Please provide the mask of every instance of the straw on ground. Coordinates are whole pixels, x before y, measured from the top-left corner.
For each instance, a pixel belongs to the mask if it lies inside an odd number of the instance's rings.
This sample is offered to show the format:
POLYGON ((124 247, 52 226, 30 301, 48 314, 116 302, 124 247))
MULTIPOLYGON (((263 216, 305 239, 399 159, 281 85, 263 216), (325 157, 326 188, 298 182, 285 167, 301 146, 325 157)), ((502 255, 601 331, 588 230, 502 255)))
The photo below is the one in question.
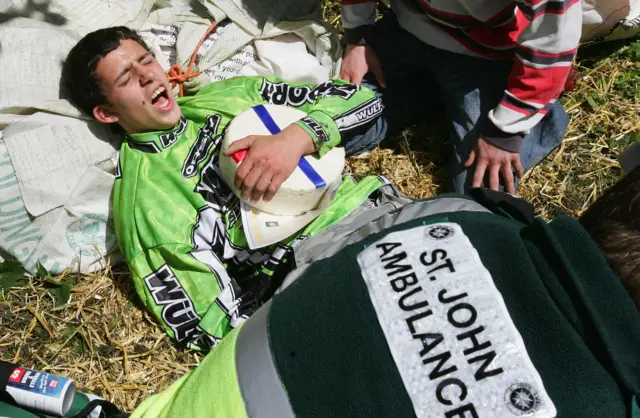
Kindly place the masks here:
MULTIPOLYGON (((132 410, 146 397, 159 391, 197 365, 203 356, 174 345, 139 304, 126 270, 107 270, 96 274, 70 275, 76 282, 68 303, 58 306, 40 280, 30 279, 24 286, 0 291, 0 358, 26 366, 67 376, 76 380, 80 390, 93 392, 110 400, 126 410, 132 410)), ((524 177, 520 189, 521 196, 534 203, 539 215, 547 218, 560 214, 578 215, 606 188, 622 175, 616 159, 619 153, 640 134, 640 40, 583 48, 578 67, 581 73, 576 89, 562 98, 571 120, 566 139, 560 148, 524 177)), ((424 198, 446 191, 446 129, 440 116, 425 114, 424 121, 407 129, 363 158, 353 158, 348 163, 348 168, 354 175, 383 174, 393 180, 409 197, 424 198)), ((327 21, 339 25, 339 7, 334 0, 322 2, 327 21)))

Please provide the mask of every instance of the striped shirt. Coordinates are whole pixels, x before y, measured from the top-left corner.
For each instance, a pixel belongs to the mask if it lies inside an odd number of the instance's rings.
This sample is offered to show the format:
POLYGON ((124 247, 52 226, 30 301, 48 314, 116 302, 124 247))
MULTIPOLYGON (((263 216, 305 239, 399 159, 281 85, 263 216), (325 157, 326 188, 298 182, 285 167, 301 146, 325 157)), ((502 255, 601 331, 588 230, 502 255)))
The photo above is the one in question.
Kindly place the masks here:
MULTIPOLYGON (((515 60, 504 94, 498 105, 489 112, 489 120, 494 124, 488 128, 504 138, 520 138, 539 122, 562 93, 576 53, 581 34, 582 16, 580 0, 391 0, 391 6, 397 16, 400 26, 424 42, 438 48, 458 53, 498 60, 515 60)), ((375 21, 376 0, 342 0, 342 15, 346 43, 357 43, 371 24, 375 21)))

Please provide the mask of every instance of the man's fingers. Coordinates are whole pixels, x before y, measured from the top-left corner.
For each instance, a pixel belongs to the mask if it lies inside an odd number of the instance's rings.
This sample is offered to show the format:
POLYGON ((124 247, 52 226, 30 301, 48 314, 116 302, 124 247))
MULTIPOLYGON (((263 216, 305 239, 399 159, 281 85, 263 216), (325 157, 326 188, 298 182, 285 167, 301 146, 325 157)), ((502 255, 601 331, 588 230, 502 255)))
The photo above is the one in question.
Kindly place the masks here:
POLYGON ((258 162, 249 157, 242 161, 236 172, 236 175, 234 183, 235 187, 241 191, 244 189, 251 177, 256 179, 251 185, 252 187, 257 181, 257 179, 262 170, 260 168, 258 162))
POLYGON ((272 176, 265 172, 260 177, 253 190, 251 194, 251 201, 255 203, 260 200, 268 189, 272 176))
POLYGON ((236 151, 244 150, 250 148, 255 140, 255 136, 248 136, 232 143, 224 152, 224 155, 229 156, 233 155, 236 151))
POLYGON ((519 154, 517 154, 513 166, 515 168, 517 176, 520 178, 524 177, 523 176, 523 167, 522 167, 520 158, 519 154))
POLYGON ((342 68, 339 76, 342 80, 349 82, 351 82, 350 74, 345 71, 342 68))
POLYGON ((234 184, 237 189, 241 189, 245 179, 251 171, 253 166, 253 161, 250 159, 244 159, 238 167, 234 181, 234 184))
POLYGON ((280 175, 277 175, 272 178, 271 182, 266 191, 263 198, 266 201, 270 201, 275 195, 279 189, 281 185, 284 180, 284 177, 280 175))
POLYGON ((475 150, 472 150, 467 160, 464 165, 467 169, 468 168, 473 165, 473 164, 475 160, 475 150))
POLYGON ((506 192, 511 194, 515 194, 515 189, 514 178, 512 170, 510 165, 503 165, 501 169, 501 171, 505 184, 505 188, 506 192))
POLYGON ((242 199, 246 200, 250 198, 252 194, 253 190, 255 186, 258 182, 263 173, 263 171, 259 165, 254 164, 252 169, 246 176, 241 186, 241 195, 242 199))
POLYGON ((487 161, 483 159, 482 159, 478 161, 473 177, 472 187, 481 187, 483 183, 483 180, 485 173, 487 165, 487 161))
POLYGON ((347 74, 347 78, 344 78, 344 80, 352 84, 357 84, 357 85, 361 84, 364 74, 359 74, 353 71, 352 71, 347 74))
POLYGON ((342 67, 340 74, 340 78, 345 81, 354 84, 360 84, 362 81, 364 74, 359 75, 357 71, 355 71, 353 67, 346 68, 342 67))
POLYGON ((489 175, 489 188, 492 190, 498 191, 499 189, 499 175, 501 166, 497 165, 493 165, 488 169, 490 170, 489 175))

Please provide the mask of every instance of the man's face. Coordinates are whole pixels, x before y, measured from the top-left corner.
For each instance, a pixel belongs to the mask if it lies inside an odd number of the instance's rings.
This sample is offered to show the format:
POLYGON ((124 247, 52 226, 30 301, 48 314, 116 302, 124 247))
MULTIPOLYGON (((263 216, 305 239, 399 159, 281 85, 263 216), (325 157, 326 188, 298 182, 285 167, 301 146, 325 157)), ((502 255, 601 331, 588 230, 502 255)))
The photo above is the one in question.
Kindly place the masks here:
POLYGON ((152 55, 139 44, 132 40, 123 40, 118 48, 110 52, 98 62, 96 70, 102 90, 106 97, 107 104, 95 106, 93 113, 97 120, 106 123, 119 123, 129 133, 138 133, 171 129, 178 123, 181 112, 171 93, 171 88, 163 69, 152 55))

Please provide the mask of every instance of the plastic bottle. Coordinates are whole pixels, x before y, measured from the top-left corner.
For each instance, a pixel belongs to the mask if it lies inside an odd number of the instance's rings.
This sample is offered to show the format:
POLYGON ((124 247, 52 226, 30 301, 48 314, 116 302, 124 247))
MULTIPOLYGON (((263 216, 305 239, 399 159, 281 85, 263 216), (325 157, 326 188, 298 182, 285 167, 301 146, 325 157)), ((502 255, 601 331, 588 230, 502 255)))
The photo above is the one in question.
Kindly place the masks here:
POLYGON ((5 389, 12 397, 19 406, 47 414, 62 417, 69 411, 73 402, 76 390, 75 382, 71 379, 40 371, 20 367, 16 367, 9 376, 5 389))

